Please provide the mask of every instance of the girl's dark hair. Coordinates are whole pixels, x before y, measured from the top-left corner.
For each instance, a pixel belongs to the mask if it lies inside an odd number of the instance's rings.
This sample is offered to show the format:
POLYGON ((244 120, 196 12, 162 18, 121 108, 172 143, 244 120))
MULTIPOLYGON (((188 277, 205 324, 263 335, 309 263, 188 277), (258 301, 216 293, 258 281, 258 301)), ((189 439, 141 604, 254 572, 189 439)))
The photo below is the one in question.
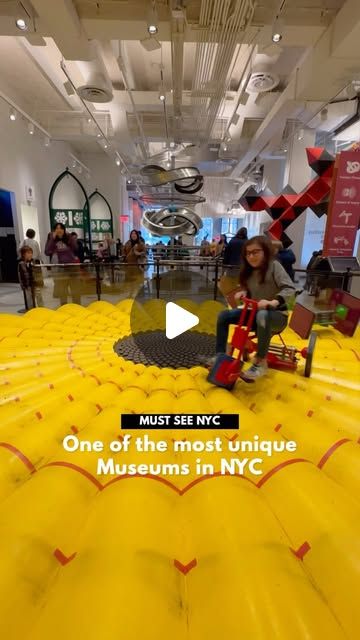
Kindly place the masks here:
POLYGON ((241 227, 237 232, 235 237, 239 239, 247 240, 248 239, 247 234, 247 228, 245 227, 241 227))
POLYGON ((273 249, 269 240, 264 236, 256 236, 245 241, 242 247, 242 261, 240 271, 240 284, 245 287, 247 286, 247 281, 255 269, 247 262, 246 253, 249 246, 256 244, 260 246, 264 253, 264 258, 263 262, 259 268, 260 278, 260 282, 263 283, 270 263, 274 256, 273 249))
POLYGON ((21 260, 24 260, 25 258, 25 253, 29 252, 33 253, 33 251, 31 247, 26 245, 23 245, 20 250, 21 260))
POLYGON ((140 238, 139 233, 136 229, 133 229, 130 233, 130 237, 129 237, 132 244, 133 245, 134 245, 140 242, 140 238), (133 233, 136 233, 137 237, 137 238, 134 242, 131 237, 133 233))
POLYGON ((55 232, 57 227, 59 227, 64 230, 64 234, 61 240, 65 243, 63 244, 69 244, 69 235, 66 231, 66 228, 64 224, 62 223, 56 222, 53 227, 53 231, 55 232))
POLYGON ((28 229, 27 229, 26 233, 26 237, 30 239, 33 239, 35 236, 36 235, 35 230, 34 230, 30 228, 28 229))

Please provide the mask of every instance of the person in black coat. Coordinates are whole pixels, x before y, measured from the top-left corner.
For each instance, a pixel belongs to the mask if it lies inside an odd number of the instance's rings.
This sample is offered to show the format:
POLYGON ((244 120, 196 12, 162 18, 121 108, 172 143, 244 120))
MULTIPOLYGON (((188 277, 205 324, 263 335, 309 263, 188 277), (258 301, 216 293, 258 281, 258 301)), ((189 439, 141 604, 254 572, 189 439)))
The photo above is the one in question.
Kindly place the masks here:
MULTIPOLYGON (((241 262, 242 246, 246 242, 247 238, 247 228, 243 227, 238 230, 236 234, 225 247, 223 259, 223 264, 225 268, 233 266, 239 266, 241 262)), ((230 269, 232 276, 234 271, 230 269)))
POLYGON ((283 267, 293 282, 295 279, 295 275, 294 271, 293 266, 296 261, 296 257, 293 251, 288 247, 283 247, 279 249, 276 257, 283 267))

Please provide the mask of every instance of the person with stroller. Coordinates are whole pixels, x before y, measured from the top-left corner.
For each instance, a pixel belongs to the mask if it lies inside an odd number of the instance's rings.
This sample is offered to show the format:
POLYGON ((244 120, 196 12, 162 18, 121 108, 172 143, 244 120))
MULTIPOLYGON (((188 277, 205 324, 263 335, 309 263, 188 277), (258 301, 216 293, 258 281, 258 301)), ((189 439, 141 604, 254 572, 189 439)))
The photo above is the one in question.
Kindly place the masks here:
MULTIPOLYGON (((272 334, 282 332, 287 325, 288 320, 287 303, 295 294, 295 288, 294 284, 280 263, 274 259, 273 250, 270 243, 265 236, 256 236, 246 241, 242 248, 242 261, 240 269, 240 282, 239 291, 235 295, 235 299, 240 301, 243 296, 257 301, 258 308, 253 328, 257 335, 257 352, 253 363, 243 375, 250 380, 254 380, 266 374, 267 370, 267 355, 272 334)), ((212 366, 215 362, 217 357, 227 352, 228 331, 231 324, 238 324, 241 314, 241 309, 237 309, 225 310, 219 314, 217 322, 216 345, 216 356, 205 364, 212 366)))

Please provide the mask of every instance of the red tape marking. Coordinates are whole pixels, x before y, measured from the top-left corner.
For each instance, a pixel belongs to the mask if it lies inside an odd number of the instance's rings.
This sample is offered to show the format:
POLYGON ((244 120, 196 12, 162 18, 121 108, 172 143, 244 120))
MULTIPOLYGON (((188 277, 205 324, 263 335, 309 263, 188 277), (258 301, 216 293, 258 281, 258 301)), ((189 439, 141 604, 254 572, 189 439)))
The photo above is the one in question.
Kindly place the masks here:
POLYGON ((230 437, 226 436, 225 436, 228 441, 234 441, 238 438, 238 434, 236 434, 230 437))
POLYGON ((311 548, 310 544, 306 541, 296 550, 290 547, 290 549, 295 556, 302 561, 303 561, 304 556, 311 550, 311 548))
POLYGON ((63 467, 71 469, 76 471, 81 474, 89 480, 101 491, 103 490, 103 486, 91 473, 84 469, 72 463, 57 461, 59 462, 51 462, 46 464, 41 467, 41 469, 48 467, 63 467))
POLYGON ((40 421, 43 417, 41 413, 41 411, 40 413, 39 411, 35 413, 35 415, 40 421))
POLYGON ((342 349, 342 346, 341 345, 336 339, 332 338, 331 339, 334 343, 335 341, 335 344, 339 347, 337 348, 342 349))
POLYGON ((161 476, 158 476, 150 474, 143 475, 139 474, 130 475, 125 473, 124 475, 114 478, 101 487, 104 489, 113 484, 124 479, 135 478, 145 478, 154 480, 163 484, 167 486, 173 490, 180 495, 182 495, 180 489, 175 485, 165 478, 161 476))
POLYGON ((339 447, 348 442, 352 441, 348 438, 344 438, 334 443, 323 456, 317 465, 320 470, 325 464, 331 456, 339 447))
POLYGON ((108 380, 108 383, 115 385, 119 391, 121 391, 121 387, 114 381, 108 380))
POLYGON ((275 474, 282 469, 290 465, 302 462, 310 463, 310 461, 306 459, 300 458, 293 458, 295 459, 288 460, 283 462, 276 466, 263 476, 256 485, 259 489, 260 488, 275 474))
POLYGON ((98 410, 98 413, 102 412, 103 408, 102 409, 101 405, 97 404, 95 405, 98 410))
POLYGON ((282 428, 282 424, 280 422, 279 425, 278 423, 274 429, 275 432, 277 432, 282 428))
POLYGON ((57 548, 54 552, 53 554, 54 556, 62 566, 64 566, 73 560, 77 554, 76 552, 69 556, 65 556, 61 550, 57 548))
POLYGON ((307 414, 307 417, 311 418, 313 416, 314 412, 313 410, 309 410, 307 414))
POLYGON ((197 566, 197 562, 196 558, 192 559, 189 563, 185 565, 178 560, 174 558, 174 565, 183 575, 187 575, 193 568, 197 566))
POLYGON ((228 476, 232 477, 236 477, 240 479, 245 480, 256 486, 255 482, 249 478, 240 474, 234 474, 226 473, 224 474, 219 471, 213 474, 200 476, 191 482, 182 489, 179 492, 181 496, 198 484, 206 480, 210 480, 216 477, 224 477, 228 476))
POLYGON ((67 399, 68 397, 69 401, 74 401, 74 397, 70 394, 68 394, 67 399))
POLYGON ((18 449, 12 445, 8 443, 6 443, 0 442, 0 446, 10 451, 24 463, 24 465, 28 468, 31 473, 35 473, 36 472, 36 468, 35 467, 29 459, 18 449))
POLYGON ((71 430, 73 434, 77 434, 79 430, 78 429, 75 425, 73 425, 70 427, 70 431, 71 430))

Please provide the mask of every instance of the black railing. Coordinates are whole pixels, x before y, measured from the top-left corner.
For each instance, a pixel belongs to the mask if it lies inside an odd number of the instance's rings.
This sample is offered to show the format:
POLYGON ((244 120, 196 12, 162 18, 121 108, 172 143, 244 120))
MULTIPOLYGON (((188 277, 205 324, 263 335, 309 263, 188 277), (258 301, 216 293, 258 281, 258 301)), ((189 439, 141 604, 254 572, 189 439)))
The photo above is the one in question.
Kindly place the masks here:
MULTIPOLYGON (((24 291, 25 305, 26 309, 37 306, 56 307, 69 301, 87 304, 95 300, 107 300, 115 303, 125 297, 134 297, 140 294, 143 299, 158 298, 171 299, 189 296, 193 298, 217 300, 222 294, 218 287, 222 275, 230 270, 235 282, 240 268, 223 264, 221 258, 197 258, 191 259, 182 259, 169 260, 157 257, 140 265, 127 263, 117 260, 64 264, 33 265, 30 270, 30 286, 24 291)), ((352 278, 360 275, 360 273, 348 270, 344 272, 334 272, 299 269, 294 269, 294 273, 306 276, 305 289, 309 282, 315 282, 320 289, 333 278, 337 278, 336 287, 349 292, 352 278)))

